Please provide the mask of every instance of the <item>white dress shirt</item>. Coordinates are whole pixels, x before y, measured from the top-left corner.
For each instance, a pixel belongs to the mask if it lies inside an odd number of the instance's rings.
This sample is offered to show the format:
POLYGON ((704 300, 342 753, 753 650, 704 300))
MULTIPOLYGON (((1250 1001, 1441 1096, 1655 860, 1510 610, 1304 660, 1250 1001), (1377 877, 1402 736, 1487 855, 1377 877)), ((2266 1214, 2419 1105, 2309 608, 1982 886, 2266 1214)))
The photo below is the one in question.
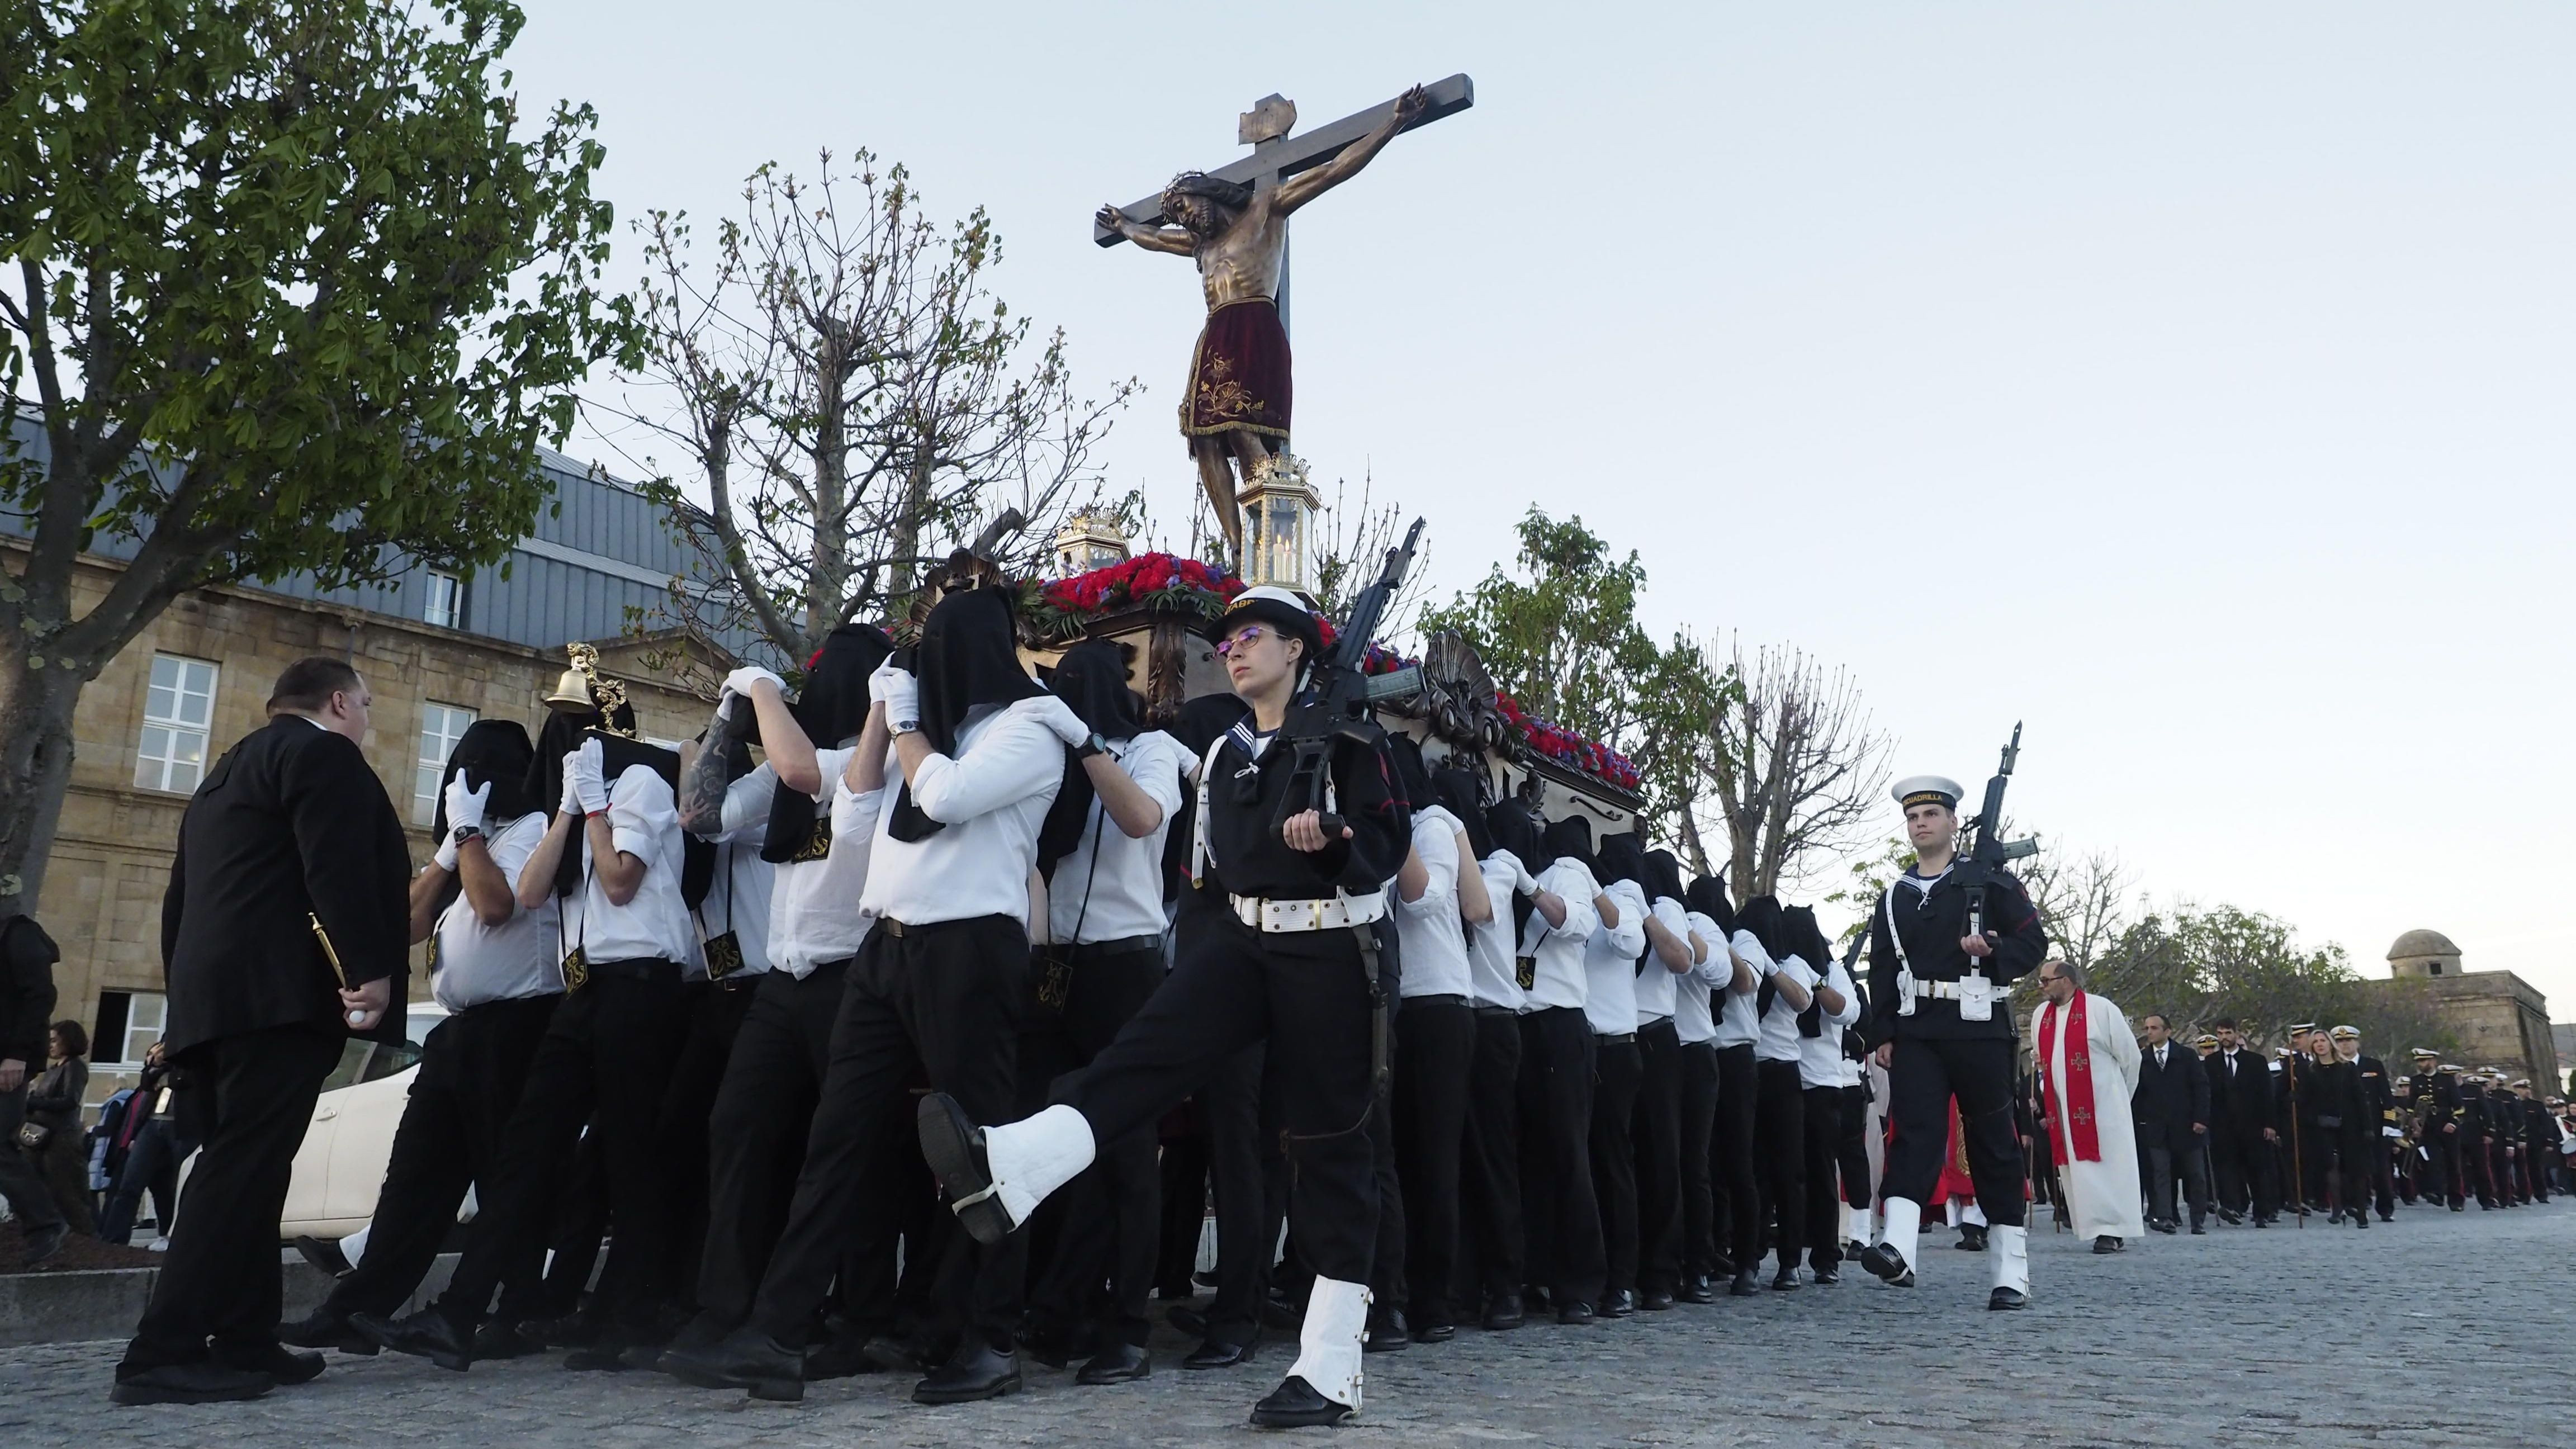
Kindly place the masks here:
MULTIPOLYGON (((870 918, 860 904, 873 840, 869 830, 841 833, 835 816, 829 854, 818 860, 780 862, 771 867, 763 953, 770 966, 802 981, 823 963, 852 957, 865 937, 870 918)), ((778 779, 766 762, 729 786, 722 809, 722 827, 741 849, 755 853, 765 839, 778 779)), ((814 798, 818 806, 832 800, 854 749, 844 747, 816 751, 821 788, 814 798)))
POLYGON ((1585 967, 1585 944, 1598 926, 1598 914, 1591 901, 1600 892, 1587 867, 1575 860, 1559 860, 1537 875, 1539 890, 1557 895, 1564 902, 1564 924, 1552 927, 1544 914, 1534 909, 1524 925, 1519 955, 1534 958, 1533 985, 1525 994, 1524 1009, 1565 1008, 1583 1009, 1587 1003, 1588 979, 1585 967))
MULTIPOLYGON (((1767 953, 1750 931, 1738 929, 1724 944, 1752 970, 1753 982, 1740 991, 1733 988, 1732 962, 1728 960, 1711 997, 1718 1015, 1716 1042, 1721 1049, 1754 1044, 1759 1038, 1758 995, 1761 982, 1774 967, 1767 953)), ((1726 961, 1726 950, 1715 950, 1712 959, 1726 961)))
POLYGON ((1642 889, 1630 880, 1611 881, 1602 891, 1616 906, 1620 922, 1615 927, 1598 924, 1588 941, 1585 956, 1588 986, 1584 1009, 1595 1035, 1633 1034, 1637 1020, 1637 958, 1645 948, 1644 921, 1647 905, 1642 889))
POLYGON ((858 796, 836 785, 834 825, 836 840, 850 828, 868 828, 874 835, 861 905, 871 915, 916 926, 1002 915, 1026 927, 1038 829, 1060 785, 1066 757, 1064 744, 1040 714, 1064 706, 1052 696, 1039 696, 979 712, 958 731, 956 756, 933 753, 918 766, 910 783, 913 801, 924 814, 946 827, 916 842, 897 841, 890 833, 901 767, 889 744, 886 788, 858 796))
POLYGON ((636 959, 664 959, 686 967, 700 959, 698 930, 681 895, 685 842, 671 786, 652 768, 640 764, 627 767, 611 788, 608 815, 615 850, 636 857, 645 870, 634 896, 623 906, 612 904, 595 866, 586 860, 576 943, 587 961, 600 963, 636 959))
POLYGON ((1514 916, 1513 894, 1525 868, 1510 852, 1498 849, 1478 865, 1494 908, 1490 919, 1470 926, 1469 959, 1472 1004, 1478 1007, 1498 1007, 1518 1012, 1524 1008, 1525 994, 1518 982, 1513 938, 1514 916))
MULTIPOLYGON (((499 927, 485 927, 461 891, 439 916, 435 932, 437 956, 431 979, 433 1000, 453 1013, 492 1001, 560 993, 563 989, 557 899, 550 894, 534 909, 513 906, 512 916, 499 927)), ((547 831, 548 812, 528 811, 505 824, 491 822, 483 838, 487 852, 514 896, 528 859, 547 831)))
MULTIPOLYGON (((1799 1010, 1785 993, 1775 991, 1769 1011, 1761 1017, 1755 1051, 1756 1060, 1763 1062, 1799 1062, 1802 1058, 1801 1043, 1796 1020, 1799 1010)), ((1814 970, 1797 955, 1791 953, 1776 965, 1775 974, 1812 991, 1818 979, 1814 970)))
POLYGON ((1845 1055, 1842 1048, 1843 1029, 1859 1021, 1859 1002, 1851 980, 1839 960, 1829 959, 1820 984, 1842 995, 1844 1006, 1840 1012, 1821 1012, 1821 1034, 1814 1038, 1799 1037, 1802 1086, 1811 1087, 1838 1087, 1856 1084, 1858 1063, 1845 1055))
POLYGON ((1124 773, 1161 809, 1158 825, 1144 837, 1129 837, 1108 814, 1095 795, 1077 847, 1059 860, 1048 890, 1050 941, 1067 944, 1090 944, 1163 934, 1165 923, 1163 903, 1163 858, 1166 840, 1182 799, 1182 772, 1190 763, 1178 742, 1162 731, 1147 731, 1125 742, 1109 741, 1109 748, 1124 773))
POLYGON ((1713 920, 1700 913, 1684 909, 1686 931, 1696 936, 1702 949, 1690 973, 1677 978, 1675 1020, 1677 1038, 1686 1045, 1715 1041, 1716 1023, 1711 1006, 1712 986, 1731 981, 1731 967, 1723 948, 1723 942, 1713 920))
MULTIPOLYGON (((1635 978, 1636 1026, 1640 1029, 1656 1021, 1674 1017, 1678 1011, 1678 985, 1681 979, 1649 945, 1642 970, 1635 978)), ((1670 897, 1658 897, 1649 908, 1649 914, 1677 937, 1682 937, 1686 948, 1688 927, 1682 903, 1670 897)))
POLYGON ((1411 835, 1413 850, 1424 866, 1428 883, 1419 899, 1406 902, 1398 890, 1393 897, 1401 954, 1400 997, 1469 994, 1471 981, 1465 929, 1459 906, 1457 883, 1460 865, 1457 833, 1464 828, 1447 809, 1432 804, 1418 808, 1412 814, 1411 835))

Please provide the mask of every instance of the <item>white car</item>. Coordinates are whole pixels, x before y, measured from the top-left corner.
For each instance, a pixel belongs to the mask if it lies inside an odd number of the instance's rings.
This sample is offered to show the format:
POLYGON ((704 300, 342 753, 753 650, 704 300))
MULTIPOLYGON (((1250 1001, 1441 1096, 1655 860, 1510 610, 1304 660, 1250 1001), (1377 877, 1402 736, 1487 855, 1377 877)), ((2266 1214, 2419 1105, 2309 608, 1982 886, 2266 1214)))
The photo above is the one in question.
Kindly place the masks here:
POLYGON ((405 1041, 396 1047, 354 1039, 345 1045, 342 1062, 326 1080, 293 1165, 293 1176, 280 1222, 281 1242, 306 1234, 329 1242, 357 1231, 371 1218, 427 1033, 449 1013, 433 1002, 407 1005, 405 1041))

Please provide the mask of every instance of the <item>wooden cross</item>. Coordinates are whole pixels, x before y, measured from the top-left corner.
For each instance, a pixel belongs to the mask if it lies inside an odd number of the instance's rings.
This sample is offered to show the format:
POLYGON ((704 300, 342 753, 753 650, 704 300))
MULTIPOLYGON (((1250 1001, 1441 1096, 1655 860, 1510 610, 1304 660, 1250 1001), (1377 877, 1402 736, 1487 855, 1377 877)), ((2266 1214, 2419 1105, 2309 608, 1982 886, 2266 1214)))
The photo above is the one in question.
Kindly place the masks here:
MULTIPOLYGON (((1253 154, 1206 173, 1215 178, 1252 185, 1256 191, 1268 191, 1283 179, 1323 164, 1385 122, 1397 104, 1393 99, 1293 137, 1288 134, 1295 121, 1294 104, 1274 93, 1239 118, 1238 141, 1253 146, 1253 154)), ((1464 110, 1475 104, 1472 78, 1461 72, 1425 87, 1429 106, 1405 129, 1409 131, 1464 110)), ((1160 190, 1119 209, 1130 220, 1149 227, 1167 224, 1160 190)), ((1288 264, 1283 252, 1275 301, 1283 329, 1287 326, 1289 306, 1288 264)), ((1094 242, 1103 248, 1117 246, 1126 239, 1117 232, 1095 223, 1094 242)))

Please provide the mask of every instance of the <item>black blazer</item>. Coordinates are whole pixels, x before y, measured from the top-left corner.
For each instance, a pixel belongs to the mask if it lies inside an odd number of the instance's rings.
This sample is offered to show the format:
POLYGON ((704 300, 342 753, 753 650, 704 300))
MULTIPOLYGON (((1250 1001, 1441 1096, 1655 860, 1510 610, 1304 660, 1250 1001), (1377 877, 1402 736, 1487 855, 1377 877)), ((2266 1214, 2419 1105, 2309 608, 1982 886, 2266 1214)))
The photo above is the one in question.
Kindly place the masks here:
POLYGON ((2165 1065, 2159 1069, 2153 1047, 2141 1046, 2138 1080, 2132 1098, 2133 1115, 2141 1145, 2183 1152, 2195 1147, 2194 1124, 2205 1126, 2211 1121, 2210 1084, 2205 1067, 2197 1054, 2179 1041, 2167 1039, 2165 1065))
POLYGON ((356 744, 296 715, 279 715, 217 760, 185 811, 163 911, 162 946, 169 999, 165 1041, 172 1053, 206 1041, 299 1022, 333 1033, 347 1031, 334 976, 309 923, 318 914, 336 948, 350 986, 391 977, 393 1006, 371 1038, 400 1042, 407 973, 409 857, 402 827, 385 790, 356 744))
POLYGON ((2273 1122, 2273 1079, 2261 1054, 2241 1047, 2232 1053, 2224 1049, 2204 1061, 2211 1088, 2212 1121, 2214 1130, 2222 1126, 2240 1138, 2252 1136, 2273 1122), (2229 1064, 2231 1057, 2235 1064, 2232 1077, 2229 1064))

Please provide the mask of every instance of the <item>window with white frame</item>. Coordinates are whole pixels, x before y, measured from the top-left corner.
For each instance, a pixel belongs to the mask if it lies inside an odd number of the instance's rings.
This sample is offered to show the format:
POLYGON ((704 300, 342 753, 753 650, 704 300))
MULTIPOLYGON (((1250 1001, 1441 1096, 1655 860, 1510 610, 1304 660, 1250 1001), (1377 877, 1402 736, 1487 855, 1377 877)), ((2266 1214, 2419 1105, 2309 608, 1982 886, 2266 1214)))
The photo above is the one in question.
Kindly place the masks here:
POLYGON ((436 703, 424 703, 415 784, 413 815, 416 824, 425 825, 433 822, 447 758, 477 716, 473 710, 436 703))
POLYGON ((134 783, 138 788, 191 794, 201 781, 206 763, 212 704, 218 681, 218 667, 212 663, 157 653, 152 658, 143 727, 139 739, 134 783))
POLYGON ((161 1039, 166 1023, 166 998, 157 992, 101 991, 96 1025, 91 1034, 92 1062, 98 1067, 140 1066, 150 1045, 161 1039))
POLYGON ((454 628, 461 626, 462 582, 459 577, 445 572, 431 571, 426 575, 426 590, 423 621, 437 627, 454 628))

